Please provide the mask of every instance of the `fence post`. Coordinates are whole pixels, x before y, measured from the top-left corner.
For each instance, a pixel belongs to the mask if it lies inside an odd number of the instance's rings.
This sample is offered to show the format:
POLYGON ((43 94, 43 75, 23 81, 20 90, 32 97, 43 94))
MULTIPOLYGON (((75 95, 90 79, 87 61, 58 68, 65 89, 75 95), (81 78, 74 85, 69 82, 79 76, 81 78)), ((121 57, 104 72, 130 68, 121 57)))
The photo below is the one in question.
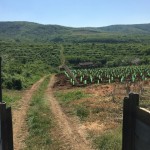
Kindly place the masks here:
POLYGON ((1 63, 2 59, 0 56, 0 150, 13 150, 13 137, 12 122, 12 118, 11 109, 10 107, 6 109, 6 103, 4 102, 2 102, 2 86, 1 71, 1 63))
POLYGON ((8 107, 6 111, 6 123, 7 123, 6 127, 7 125, 6 129, 7 133, 6 131, 7 137, 7 144, 8 150, 13 150, 13 131, 12 122, 12 118, 11 107, 8 107))
MULTIPOLYGON (((1 126, 1 105, 0 107, 0 150, 2 150, 2 139, 1 126)), ((2 83, 1 78, 1 56, 0 59, 0 104, 2 101, 2 91, 1 88, 2 90, 1 85, 1 81, 2 83)))
POLYGON ((2 102, 2 82, 1 71, 2 73, 1 68, 2 58, 0 56, 0 102, 2 102))
POLYGON ((134 150, 135 144, 135 134, 134 136, 135 129, 136 113, 136 108, 139 104, 139 95, 137 94, 130 93, 129 96, 129 98, 127 97, 124 98, 123 111, 123 130, 122 134, 123 132, 122 141, 122 150, 134 150))
POLYGON ((7 150, 7 136, 6 131, 7 133, 6 124, 6 103, 2 103, 1 101, 0 106, 0 117, 1 123, 0 121, 1 126, 0 124, 1 128, 0 129, 1 137, 1 146, 2 150, 7 150))

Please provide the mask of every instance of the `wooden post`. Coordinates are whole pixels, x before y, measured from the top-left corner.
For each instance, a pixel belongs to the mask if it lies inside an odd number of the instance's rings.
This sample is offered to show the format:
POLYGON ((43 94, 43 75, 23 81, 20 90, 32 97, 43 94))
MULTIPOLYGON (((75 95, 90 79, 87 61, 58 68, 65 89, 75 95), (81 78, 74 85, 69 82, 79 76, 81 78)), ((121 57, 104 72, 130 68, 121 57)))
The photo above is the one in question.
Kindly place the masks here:
POLYGON ((122 150, 134 150, 135 144, 135 129, 136 113, 136 109, 139 104, 139 96, 140 95, 136 94, 131 93, 130 95, 129 93, 129 98, 125 97, 124 99, 123 110, 123 130, 122 134, 123 132, 122 145, 122 150))

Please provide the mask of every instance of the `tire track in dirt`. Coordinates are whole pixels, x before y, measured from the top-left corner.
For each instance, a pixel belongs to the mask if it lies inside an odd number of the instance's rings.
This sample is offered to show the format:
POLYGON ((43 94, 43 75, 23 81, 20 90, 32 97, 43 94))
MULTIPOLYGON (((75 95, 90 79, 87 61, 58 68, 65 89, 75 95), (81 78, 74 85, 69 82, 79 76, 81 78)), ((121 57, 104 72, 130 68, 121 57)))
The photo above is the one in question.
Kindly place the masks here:
POLYGON ((33 85, 32 86, 29 90, 26 90, 23 96, 17 105, 17 108, 13 110, 12 109, 13 123, 13 136, 14 146, 14 150, 20 150, 25 148, 25 138, 26 138, 28 134, 28 130, 26 122, 27 117, 26 119, 26 117, 30 102, 31 99, 33 94, 38 88, 43 81, 44 81, 45 77, 42 78, 33 85))
POLYGON ((64 147, 59 149, 64 150, 92 150, 90 142, 86 139, 86 134, 85 130, 82 129, 80 123, 73 120, 66 116, 64 112, 62 110, 59 104, 55 98, 54 99, 53 93, 53 89, 52 89, 55 82, 55 76, 53 75, 50 80, 47 91, 46 90, 46 95, 50 103, 51 110, 57 122, 61 132, 60 135, 59 139, 63 140, 63 144, 64 143, 66 144, 62 146, 64 147))

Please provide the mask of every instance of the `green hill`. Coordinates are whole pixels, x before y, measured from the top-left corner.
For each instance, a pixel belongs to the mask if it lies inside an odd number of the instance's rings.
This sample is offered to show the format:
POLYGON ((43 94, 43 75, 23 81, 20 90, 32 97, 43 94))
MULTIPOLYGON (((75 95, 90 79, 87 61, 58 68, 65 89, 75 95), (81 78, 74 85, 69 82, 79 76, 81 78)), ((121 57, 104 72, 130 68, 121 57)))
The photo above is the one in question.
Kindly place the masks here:
POLYGON ((117 32, 131 34, 150 34, 150 24, 138 24, 134 25, 113 25, 105 27, 99 28, 97 29, 107 32, 117 32))
POLYGON ((128 25, 115 25, 104 27, 95 27, 75 28, 67 27, 56 25, 45 25, 29 22, 0 22, 0 40, 7 40, 19 42, 21 41, 25 42, 40 42, 44 43, 53 41, 54 42, 118 42, 116 41, 121 42, 130 41, 128 40, 136 41, 136 36, 142 40, 144 35, 145 37, 149 36, 150 32, 150 24, 146 24, 128 25))

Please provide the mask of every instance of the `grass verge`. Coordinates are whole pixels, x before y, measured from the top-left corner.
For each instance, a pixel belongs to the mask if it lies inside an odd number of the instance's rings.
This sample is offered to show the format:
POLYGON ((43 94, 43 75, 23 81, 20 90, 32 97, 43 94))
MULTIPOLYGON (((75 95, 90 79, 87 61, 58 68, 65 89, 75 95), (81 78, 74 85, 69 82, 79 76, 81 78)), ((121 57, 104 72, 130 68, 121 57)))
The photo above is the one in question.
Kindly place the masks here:
POLYGON ((122 148, 122 143, 121 145, 122 139, 122 129, 123 128, 119 127, 118 128, 112 131, 110 131, 110 130, 103 133, 101 133, 103 134, 95 138, 94 143, 97 149, 100 150, 121 150, 122 148))
POLYGON ((35 150, 40 149, 38 150, 45 149, 50 149, 52 143, 52 139, 50 134, 50 130, 52 127, 52 121, 51 114, 48 102, 44 96, 45 91, 47 87, 49 81, 49 77, 47 77, 40 86, 36 93, 33 96, 31 101, 30 106, 27 117, 27 122, 29 130, 29 134, 25 142, 26 142, 27 148, 25 149, 30 149, 35 150))
POLYGON ((4 89, 3 91, 2 98, 3 102, 6 102, 7 107, 11 106, 14 107, 17 101, 18 102, 20 100, 23 94, 23 91, 12 90, 8 90, 4 89))

